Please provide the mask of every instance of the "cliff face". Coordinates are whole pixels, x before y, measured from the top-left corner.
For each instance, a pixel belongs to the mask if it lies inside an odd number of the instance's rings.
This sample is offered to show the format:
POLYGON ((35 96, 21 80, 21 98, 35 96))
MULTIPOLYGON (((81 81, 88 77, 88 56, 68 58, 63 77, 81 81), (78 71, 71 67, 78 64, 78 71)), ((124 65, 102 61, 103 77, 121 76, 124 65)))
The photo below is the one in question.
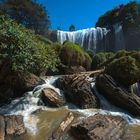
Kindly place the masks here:
POLYGON ((96 24, 96 26, 103 27, 105 27, 111 30, 110 37, 110 41, 112 45, 112 47, 111 48, 120 48, 120 44, 118 44, 118 47, 113 43, 115 43, 115 39, 113 26, 117 24, 119 24, 123 27, 122 28, 124 39, 125 49, 128 50, 140 50, 140 38, 139 40, 140 32, 140 4, 136 2, 131 2, 125 5, 121 5, 107 12, 99 18, 96 24))
POLYGON ((126 48, 128 50, 140 50, 140 37, 139 39, 140 35, 140 28, 136 27, 135 28, 131 28, 127 29, 124 36, 125 36, 126 48))
POLYGON ((47 36, 51 41, 56 42, 57 42, 57 30, 48 30, 47 35, 47 36))

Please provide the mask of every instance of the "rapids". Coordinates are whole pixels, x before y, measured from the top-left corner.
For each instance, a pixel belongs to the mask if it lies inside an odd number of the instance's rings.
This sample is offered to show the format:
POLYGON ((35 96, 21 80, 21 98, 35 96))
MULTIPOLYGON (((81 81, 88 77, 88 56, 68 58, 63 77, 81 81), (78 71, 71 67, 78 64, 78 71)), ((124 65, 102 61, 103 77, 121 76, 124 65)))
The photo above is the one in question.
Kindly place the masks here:
MULTIPOLYGON (((123 117, 128 124, 128 128, 126 133, 124 137, 124 140, 138 140, 140 137, 140 132, 139 134, 140 126, 140 119, 138 118, 134 118, 129 114, 123 110, 120 109, 110 104, 96 89, 94 80, 89 78, 88 80, 92 80, 92 86, 95 90, 97 95, 99 98, 101 102, 101 109, 84 109, 86 110, 79 109, 75 106, 71 104, 67 104, 66 106, 59 108, 54 108, 44 107, 42 103, 40 102, 39 95, 40 94, 42 89, 45 88, 51 88, 63 96, 63 92, 56 88, 55 88, 53 84, 58 77, 49 77, 49 78, 45 80, 46 84, 38 86, 32 91, 25 93, 24 97, 22 97, 11 102, 11 104, 4 106, 0 108, 0 114, 20 114, 24 116, 24 120, 25 126, 27 129, 27 133, 23 135, 18 137, 14 137, 13 140, 49 140, 50 137, 53 131, 58 127, 60 123, 68 112, 71 111, 75 114, 77 120, 78 119, 79 119, 93 115, 97 113, 106 114, 110 114, 115 116, 118 115, 123 117)), ((75 140, 68 134, 70 133, 65 133, 61 139, 62 140, 75 140)))

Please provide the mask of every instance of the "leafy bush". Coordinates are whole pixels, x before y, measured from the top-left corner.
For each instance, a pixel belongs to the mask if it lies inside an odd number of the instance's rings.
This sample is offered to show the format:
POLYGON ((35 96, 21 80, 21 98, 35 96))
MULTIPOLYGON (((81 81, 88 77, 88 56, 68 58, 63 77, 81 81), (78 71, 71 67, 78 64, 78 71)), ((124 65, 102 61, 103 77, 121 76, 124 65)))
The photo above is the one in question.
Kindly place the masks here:
POLYGON ((85 61, 83 66, 88 70, 92 69, 91 68, 92 59, 91 58, 88 53, 85 52, 84 55, 85 57, 85 61))
POLYGON ((56 53, 60 54, 60 53, 62 46, 60 43, 56 42, 55 41, 52 45, 56 52, 56 53))
POLYGON ((139 23, 140 25, 139 19, 140 11, 139 7, 139 3, 138 3, 134 1, 132 1, 125 5, 121 5, 107 12, 99 18, 96 24, 96 26, 101 27, 111 26, 112 25, 116 23, 122 23, 127 27, 133 26, 133 27, 138 25, 139 23))
POLYGON ((140 75, 139 66, 138 67, 137 63, 136 59, 135 59, 130 56, 124 56, 118 59, 115 59, 110 63, 106 69, 106 72, 111 75, 114 79, 126 86, 127 86, 131 85, 135 83, 140 79, 140 75))
POLYGON ((95 52, 93 51, 87 50, 89 51, 86 51, 91 58, 92 59, 95 54, 95 52))
POLYGON ((137 62, 139 67, 140 67, 140 51, 136 51, 138 52, 131 52, 130 56, 134 58, 137 62))
POLYGON ((98 69, 99 66, 106 61, 106 53, 99 53, 95 55, 94 55, 92 59, 91 69, 94 70, 98 69))
POLYGON ((115 56, 115 58, 119 58, 124 56, 128 56, 130 52, 129 52, 125 50, 121 50, 117 52, 115 56))
POLYGON ((91 62, 91 60, 88 54, 83 50, 82 50, 78 44, 66 41, 63 43, 63 47, 61 49, 60 54, 60 58, 63 64, 70 67, 71 66, 83 66, 88 69, 89 66, 91 62))
POLYGON ((51 69, 55 70, 56 68, 56 66, 59 60, 58 57, 55 52, 52 48, 50 43, 44 38, 40 36, 37 36, 31 31, 18 24, 14 21, 4 16, 0 16, 0 62, 1 66, 4 65, 8 65, 10 69, 15 71, 18 70, 27 71, 31 72, 38 73, 45 69, 46 70, 50 68, 51 69))

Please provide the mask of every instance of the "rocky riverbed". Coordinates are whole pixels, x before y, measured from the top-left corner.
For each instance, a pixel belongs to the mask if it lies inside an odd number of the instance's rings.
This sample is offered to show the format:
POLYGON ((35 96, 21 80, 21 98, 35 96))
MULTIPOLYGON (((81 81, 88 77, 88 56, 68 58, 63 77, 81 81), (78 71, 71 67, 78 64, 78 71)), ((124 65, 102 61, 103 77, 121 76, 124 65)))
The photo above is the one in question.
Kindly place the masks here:
POLYGON ((82 140, 94 140, 101 139, 105 140, 107 139, 114 140, 123 139, 136 140, 140 138, 140 134, 138 133, 140 129, 139 108, 139 97, 135 94, 129 92, 130 90, 124 88, 113 80, 113 78, 103 74, 94 73, 90 72, 91 73, 85 73, 73 75, 49 77, 45 78, 43 85, 36 86, 32 91, 26 93, 23 97, 17 98, 10 103, 0 108, 0 114, 4 115, 8 120, 11 119, 10 123, 10 129, 7 129, 7 123, 6 119, 2 115, 0 123, 3 125, 0 132, 2 140, 7 138, 7 132, 12 132, 12 135, 8 136, 11 140, 47 140, 75 140, 73 139, 82 140), (14 115, 14 120, 11 115, 14 115), (20 117, 16 116, 15 115, 19 115, 20 117), (20 122, 16 117, 19 118, 20 122), (10 117, 6 116, 10 115, 10 117))

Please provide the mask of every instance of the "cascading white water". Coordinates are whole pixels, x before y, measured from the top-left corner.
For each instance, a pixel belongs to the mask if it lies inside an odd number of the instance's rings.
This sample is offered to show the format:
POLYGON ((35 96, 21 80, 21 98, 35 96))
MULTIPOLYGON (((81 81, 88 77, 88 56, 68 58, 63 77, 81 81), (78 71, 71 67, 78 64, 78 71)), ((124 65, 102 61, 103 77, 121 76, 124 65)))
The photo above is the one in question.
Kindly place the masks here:
POLYGON ((106 49, 106 44, 107 40, 106 36, 108 32, 109 31, 105 28, 96 27, 98 28, 91 28, 75 31, 71 32, 63 31, 58 30, 57 33, 57 39, 62 45, 65 40, 76 43, 79 43, 81 47, 87 50, 91 50, 98 51, 96 50, 105 51, 106 49))
POLYGON ((80 44, 80 46, 86 50, 92 50, 96 52, 103 51, 114 51, 125 50, 125 42, 123 29, 121 24, 119 23, 117 23, 113 25, 114 32, 113 30, 112 35, 114 37, 113 41, 108 35, 108 33, 111 31, 105 28, 99 28, 101 27, 94 28, 90 28, 76 31, 70 32, 66 31, 62 31, 58 30, 57 33, 57 39, 62 45, 64 41, 68 41, 76 43, 76 42, 80 44), (113 47, 111 42, 114 42, 113 45, 114 43, 113 47), (114 45, 114 50, 113 48, 114 45))
POLYGON ((118 24, 114 24, 113 26, 115 33, 115 50, 113 51, 125 50, 125 45, 124 36, 123 29, 121 24, 117 23, 118 24))

